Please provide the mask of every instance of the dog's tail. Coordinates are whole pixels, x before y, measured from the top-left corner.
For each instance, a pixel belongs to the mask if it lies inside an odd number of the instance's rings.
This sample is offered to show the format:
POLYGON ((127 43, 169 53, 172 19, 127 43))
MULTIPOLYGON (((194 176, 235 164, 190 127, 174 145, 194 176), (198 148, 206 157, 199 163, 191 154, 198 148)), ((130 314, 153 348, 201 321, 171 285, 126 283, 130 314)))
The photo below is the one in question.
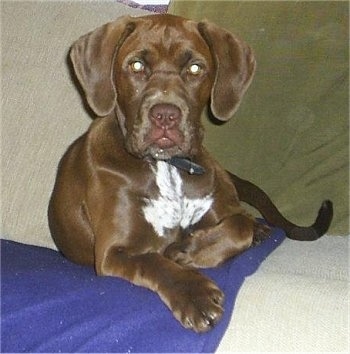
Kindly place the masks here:
POLYGON ((240 200, 249 204, 258 210, 269 224, 282 228, 286 233, 287 237, 294 240, 305 241, 312 241, 317 239, 326 233, 331 223, 333 216, 333 205, 331 201, 325 200, 322 204, 318 212, 318 216, 312 226, 306 227, 299 226, 294 224, 285 218, 279 211, 265 192, 260 188, 248 181, 242 179, 227 171, 236 188, 240 200))

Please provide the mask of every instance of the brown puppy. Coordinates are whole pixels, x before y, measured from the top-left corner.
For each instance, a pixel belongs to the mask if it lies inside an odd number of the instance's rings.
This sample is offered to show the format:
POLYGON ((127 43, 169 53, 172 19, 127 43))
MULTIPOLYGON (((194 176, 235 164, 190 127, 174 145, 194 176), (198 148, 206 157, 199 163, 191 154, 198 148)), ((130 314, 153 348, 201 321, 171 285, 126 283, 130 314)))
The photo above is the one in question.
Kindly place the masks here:
MULTIPOLYGON (((202 146, 203 130, 200 120, 201 113, 210 101, 211 112, 219 120, 226 121, 233 115, 251 81, 255 68, 254 56, 248 46, 233 35, 207 22, 198 23, 169 15, 154 15, 137 18, 124 17, 103 26, 80 38, 71 48, 71 59, 77 76, 91 108, 101 118, 94 121, 87 133, 74 142, 61 161, 49 209, 49 221, 52 235, 58 247, 66 257, 77 263, 94 265, 97 274, 118 276, 157 292, 183 326, 201 332, 210 329, 222 316, 224 295, 213 282, 193 269, 195 267, 214 267, 246 249, 263 236, 265 229, 243 210, 232 181, 247 185, 236 176, 227 174, 202 146)), ((329 203, 322 208, 320 218, 327 228, 331 219, 329 203)), ((252 198, 242 188, 239 192, 248 203, 252 198)), ((276 210, 277 222, 285 219, 276 210)))

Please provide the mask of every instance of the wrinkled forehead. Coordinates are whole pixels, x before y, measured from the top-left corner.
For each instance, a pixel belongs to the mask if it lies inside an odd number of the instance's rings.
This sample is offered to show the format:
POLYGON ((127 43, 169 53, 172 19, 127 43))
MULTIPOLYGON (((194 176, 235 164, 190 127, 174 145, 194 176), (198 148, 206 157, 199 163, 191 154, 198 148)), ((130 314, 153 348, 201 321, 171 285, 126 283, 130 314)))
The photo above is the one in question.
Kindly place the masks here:
POLYGON ((187 20, 173 16, 155 15, 144 18, 140 18, 135 22, 136 26, 133 32, 127 37, 119 50, 119 57, 126 57, 133 53, 149 53, 154 56, 168 57, 174 59, 181 57, 192 56, 198 56, 207 61, 211 62, 211 55, 207 44, 199 33, 196 22, 187 20))

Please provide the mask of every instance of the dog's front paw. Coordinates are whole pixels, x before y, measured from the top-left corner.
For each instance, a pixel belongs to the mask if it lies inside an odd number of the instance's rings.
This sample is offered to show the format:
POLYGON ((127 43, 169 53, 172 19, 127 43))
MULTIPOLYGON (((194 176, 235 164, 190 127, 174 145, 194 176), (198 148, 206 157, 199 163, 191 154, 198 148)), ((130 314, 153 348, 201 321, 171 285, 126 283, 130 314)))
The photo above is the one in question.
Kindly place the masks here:
POLYGON ((196 332, 205 332, 209 330, 221 319, 223 312, 224 293, 210 280, 198 273, 193 271, 188 271, 184 279, 180 282, 175 282, 172 286, 168 297, 169 305, 176 319, 180 321, 183 326, 196 332))
POLYGON ((269 237, 270 237, 271 230, 269 226, 265 224, 259 222, 255 222, 254 226, 253 235, 252 246, 256 246, 258 245, 269 237))
POLYGON ((181 241, 183 242, 175 242, 169 245, 166 249, 164 253, 164 256, 169 259, 183 266, 188 267, 193 267, 192 256, 190 255, 191 249, 191 243, 189 239, 185 240, 181 241))

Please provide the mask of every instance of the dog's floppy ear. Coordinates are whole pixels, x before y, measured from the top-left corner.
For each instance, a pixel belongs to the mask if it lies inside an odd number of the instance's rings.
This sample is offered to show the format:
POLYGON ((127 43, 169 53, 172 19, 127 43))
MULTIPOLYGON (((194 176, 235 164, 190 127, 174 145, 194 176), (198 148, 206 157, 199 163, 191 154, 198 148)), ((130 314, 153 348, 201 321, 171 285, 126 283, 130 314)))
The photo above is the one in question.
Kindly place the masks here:
POLYGON ((214 83, 211 94, 211 111, 216 118, 222 121, 226 121, 232 117, 239 107, 240 102, 252 79, 255 70, 256 64, 254 56, 249 46, 228 31, 220 28, 215 25, 205 21, 198 24, 198 30, 208 45, 215 63, 216 69, 216 74, 214 83))
POLYGON ((77 77, 83 89, 89 104, 93 111, 99 116, 106 116, 114 109, 116 101, 116 91, 112 77, 112 69, 116 52, 119 47, 125 39, 134 29, 135 25, 129 16, 125 16, 102 26, 78 39, 72 46, 70 52, 70 57, 77 77))

